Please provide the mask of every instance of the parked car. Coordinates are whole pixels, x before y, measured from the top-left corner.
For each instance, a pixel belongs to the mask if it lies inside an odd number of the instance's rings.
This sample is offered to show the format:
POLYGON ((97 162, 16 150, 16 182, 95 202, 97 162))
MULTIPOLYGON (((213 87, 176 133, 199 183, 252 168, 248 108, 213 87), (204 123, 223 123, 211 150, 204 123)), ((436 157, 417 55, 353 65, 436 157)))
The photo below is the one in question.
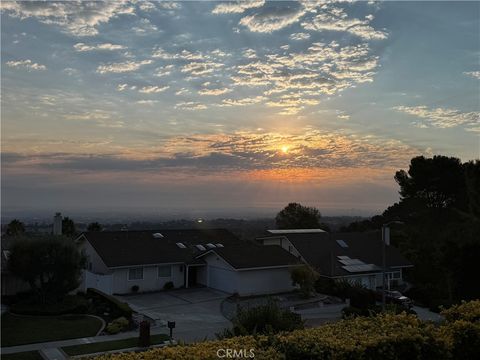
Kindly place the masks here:
MULTIPOLYGON (((408 308, 410 308, 414 305, 411 299, 405 296, 398 291, 393 291, 385 290, 385 302, 388 303, 398 304, 404 306, 408 308)), ((376 292, 376 297, 378 301, 382 301, 382 290, 380 290, 376 292)))

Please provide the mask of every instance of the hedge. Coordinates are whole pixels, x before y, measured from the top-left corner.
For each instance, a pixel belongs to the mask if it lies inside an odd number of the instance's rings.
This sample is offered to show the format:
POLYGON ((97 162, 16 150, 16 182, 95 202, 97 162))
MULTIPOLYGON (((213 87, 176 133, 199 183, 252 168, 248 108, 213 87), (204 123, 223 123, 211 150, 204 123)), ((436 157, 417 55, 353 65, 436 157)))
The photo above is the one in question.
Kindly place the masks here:
POLYGON ((131 319, 133 311, 127 303, 120 301, 114 297, 104 293, 97 289, 91 288, 87 288, 87 296, 95 298, 99 298, 111 306, 109 310, 113 313, 110 315, 114 318, 124 317, 128 319, 131 319))
MULTIPOLYGON (((150 360, 157 359, 161 360, 206 359, 218 359, 217 350, 224 349, 248 350, 254 349, 255 359, 270 360, 276 359, 297 360, 319 359, 352 360, 399 360, 403 359, 436 360, 475 359, 480 353, 480 321, 477 315, 480 310, 480 300, 456 306, 442 312, 447 320, 439 326, 419 320, 416 316, 407 314, 382 314, 372 317, 359 317, 348 319, 314 328, 289 332, 268 336, 248 336, 198 343, 186 346, 175 346, 143 352, 101 356, 96 360, 150 360)), ((248 353, 242 358, 251 358, 248 353)))

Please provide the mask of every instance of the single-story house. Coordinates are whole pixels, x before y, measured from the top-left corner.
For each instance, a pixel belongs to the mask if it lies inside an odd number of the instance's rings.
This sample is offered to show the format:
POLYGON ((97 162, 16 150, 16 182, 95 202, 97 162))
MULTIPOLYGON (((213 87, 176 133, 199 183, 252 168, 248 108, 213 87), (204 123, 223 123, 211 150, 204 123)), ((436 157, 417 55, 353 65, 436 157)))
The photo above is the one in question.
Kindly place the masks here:
POLYGON ((130 293, 137 287, 140 292, 162 290, 169 282, 174 288, 182 287, 205 286, 233 294, 248 295, 283 292, 294 289, 290 275, 290 267, 302 264, 298 259, 280 246, 265 247, 255 243, 240 240, 227 230, 219 229, 192 229, 188 230, 124 231, 87 232, 82 234, 76 240, 89 259, 82 286, 84 289, 93 287, 111 294, 123 294, 130 293))
MULTIPOLYGON (((295 230, 268 230, 267 235, 257 238, 258 242, 264 245, 281 247, 307 264, 317 271, 321 276, 333 279, 345 279, 352 282, 358 282, 370 289, 375 289, 382 286, 383 279, 382 240, 380 231, 357 233, 329 233, 319 229, 297 229, 295 230)), ((394 282, 399 284, 403 283, 403 269, 413 267, 412 263, 403 257, 397 248, 391 245, 385 245, 385 252, 386 277, 388 289, 394 282)))

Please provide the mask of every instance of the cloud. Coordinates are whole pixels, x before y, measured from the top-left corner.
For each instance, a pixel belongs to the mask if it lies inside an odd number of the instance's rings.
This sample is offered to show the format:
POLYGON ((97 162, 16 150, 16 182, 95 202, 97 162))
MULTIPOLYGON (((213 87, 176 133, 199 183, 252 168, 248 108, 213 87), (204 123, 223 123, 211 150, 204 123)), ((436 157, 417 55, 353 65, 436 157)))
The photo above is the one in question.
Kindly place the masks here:
POLYGON ((306 40, 310 38, 310 34, 302 32, 298 33, 295 33, 291 34, 289 38, 292 40, 296 40, 298 41, 302 40, 306 40))
POLYGON ((463 74, 477 79, 480 79, 480 71, 472 71, 468 72, 463 72, 463 74))
POLYGON ((112 73, 120 73, 131 72, 137 70, 144 65, 150 64, 154 61, 150 60, 145 60, 136 62, 134 61, 129 61, 121 63, 112 63, 98 66, 96 72, 101 74, 112 73))
POLYGON ((274 7, 266 8, 254 14, 243 17, 239 22, 239 24, 244 26, 249 30, 253 32, 268 33, 282 29, 298 21, 306 12, 302 6, 282 6, 280 7, 274 7))
POLYGON ((203 110, 207 109, 207 106, 204 104, 197 102, 180 102, 175 105, 176 110, 177 109, 190 111, 199 110, 203 110))
POLYGON ((223 99, 221 104, 217 105, 220 106, 244 106, 256 104, 261 102, 265 100, 266 98, 262 96, 257 96, 255 97, 250 97, 238 99, 223 99))
POLYGON ((133 31, 138 35, 147 35, 159 31, 157 27, 158 26, 153 25, 148 19, 144 18, 143 18, 138 21, 138 22, 136 26, 132 27, 132 31, 133 31))
POLYGON ((33 71, 31 70, 38 71, 42 71, 47 69, 45 65, 43 65, 36 63, 29 59, 24 60, 10 61, 6 62, 7 66, 15 68, 23 68, 28 70, 29 71, 33 71))
MULTIPOLYGON (((32 154, 30 161, 48 169, 104 172, 117 171, 148 173, 155 173, 162 170, 166 171, 170 169, 192 171, 237 171, 249 173, 256 170, 333 169, 358 168, 391 168, 405 166, 412 157, 421 153, 418 149, 396 140, 380 138, 370 135, 363 136, 346 134, 340 131, 310 130, 293 134, 270 132, 237 131, 232 133, 202 134, 187 136, 175 136, 164 139, 158 147, 151 147, 137 154, 129 150, 124 153, 116 152, 116 156, 109 154, 32 154), (287 155, 281 150, 286 144, 290 148, 287 155)), ((7 159, 10 164, 23 161, 19 154, 10 154, 7 159)))
POLYGON ((363 20, 356 18, 349 18, 344 9, 334 5, 326 3, 322 5, 313 19, 306 20, 301 24, 304 29, 312 31, 328 31, 347 32, 366 40, 382 40, 387 38, 388 34, 384 31, 376 30, 368 24, 374 19, 373 15, 367 15, 363 20))
POLYGON ((148 94, 153 93, 157 93, 162 92, 170 88, 168 87, 170 86, 165 86, 161 87, 157 86, 145 86, 140 89, 139 90, 140 93, 146 93, 148 94))
MULTIPOLYGON (((439 128, 450 128, 460 126, 466 127, 466 130, 473 131, 480 121, 479 112, 464 112, 455 109, 441 108, 429 108, 426 106, 397 106, 392 108, 395 110, 406 113, 410 115, 425 119, 428 125, 439 128)), ((426 123, 416 127, 425 127, 426 123)))
POLYGON ((211 61, 206 61, 200 62, 196 61, 194 62, 188 63, 183 66, 180 71, 183 73, 187 73, 193 76, 197 76, 209 74, 213 73, 216 69, 224 67, 223 63, 211 61))
POLYGON ((213 14, 219 14, 238 13, 242 13, 248 9, 261 7, 265 4, 265 0, 251 0, 249 1, 239 1, 222 3, 216 6, 212 11, 213 14))
POLYGON ((202 89, 198 91, 198 94, 201 95, 214 95, 216 96, 231 92, 232 90, 233 89, 225 88, 217 88, 215 89, 202 89))
POLYGON ((83 52, 101 50, 112 51, 125 49, 125 47, 121 45, 117 45, 109 43, 98 44, 94 45, 89 45, 82 43, 78 43, 73 46, 76 52, 83 52))
POLYGON ((98 27, 121 15, 134 15, 134 8, 129 2, 119 1, 87 1, 83 2, 63 1, 20 1, 16 2, 10 1, 4 1, 2 4, 2 12, 6 13, 10 16, 22 19, 34 18, 43 24, 59 26, 64 31, 76 36, 92 36, 98 34, 98 27))
POLYGON ((128 85, 129 84, 121 84, 117 85, 117 90, 119 91, 123 91, 127 89, 128 85))
POLYGON ((153 105, 159 102, 156 100, 139 100, 135 102, 138 104, 143 105, 153 105))

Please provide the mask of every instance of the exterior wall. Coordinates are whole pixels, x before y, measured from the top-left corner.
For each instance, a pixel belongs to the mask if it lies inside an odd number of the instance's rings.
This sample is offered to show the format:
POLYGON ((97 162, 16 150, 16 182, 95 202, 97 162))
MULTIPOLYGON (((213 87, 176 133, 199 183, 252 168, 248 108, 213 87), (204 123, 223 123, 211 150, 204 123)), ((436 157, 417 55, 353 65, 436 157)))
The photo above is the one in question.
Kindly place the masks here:
POLYGON ((128 280, 129 268, 115 269, 113 271, 113 294, 120 294, 131 293, 132 286, 137 285, 140 292, 162 290, 165 284, 171 281, 176 288, 184 285, 184 272, 182 264, 173 264, 171 267, 171 277, 158 277, 158 266, 143 266, 143 279, 137 280, 128 280))
POLYGON ((264 269, 237 271, 237 290, 240 295, 244 296, 262 294, 270 294, 282 292, 286 292, 294 290, 296 288, 292 284, 292 282, 289 268, 284 268, 264 269))
POLYGON ((88 258, 87 263, 87 269, 92 272, 98 274, 109 274, 110 272, 108 268, 105 264, 101 258, 92 246, 88 241, 82 241, 81 248, 85 253, 88 258), (91 263, 91 268, 90 266, 91 263))
POLYGON ((197 283, 206 286, 208 286, 208 266, 196 266, 197 272, 197 283))
POLYGON ((303 259, 300 254, 289 240, 285 238, 274 238, 272 239, 263 239, 263 245, 278 245, 280 246, 293 255, 297 257, 300 257, 303 262, 303 259))

